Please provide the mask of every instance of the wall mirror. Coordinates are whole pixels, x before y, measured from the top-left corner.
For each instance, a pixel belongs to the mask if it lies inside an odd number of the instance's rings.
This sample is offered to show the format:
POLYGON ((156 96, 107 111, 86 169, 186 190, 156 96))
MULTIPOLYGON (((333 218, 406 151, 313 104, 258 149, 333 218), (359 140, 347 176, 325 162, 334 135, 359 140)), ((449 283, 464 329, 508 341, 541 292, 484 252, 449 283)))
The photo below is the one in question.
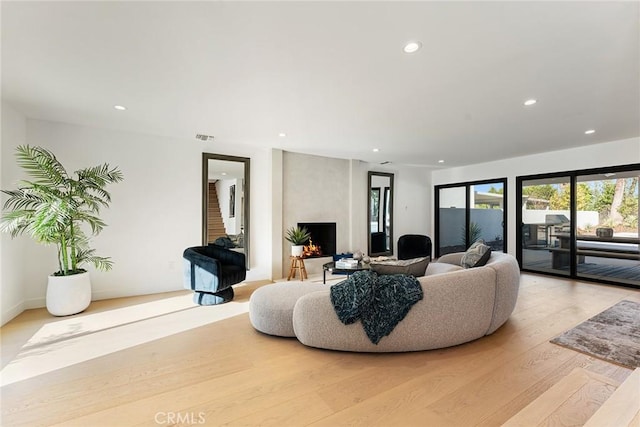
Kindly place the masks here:
POLYGON ((250 218, 249 214, 250 186, 250 159, 247 158, 207 153, 203 153, 202 178, 202 198, 203 202, 202 229, 202 238, 203 246, 217 241, 230 249, 245 253, 247 270, 249 266, 250 218))
POLYGON ((368 171, 368 189, 369 193, 368 198, 368 253, 370 256, 393 255, 393 199, 394 173, 373 172, 368 171))

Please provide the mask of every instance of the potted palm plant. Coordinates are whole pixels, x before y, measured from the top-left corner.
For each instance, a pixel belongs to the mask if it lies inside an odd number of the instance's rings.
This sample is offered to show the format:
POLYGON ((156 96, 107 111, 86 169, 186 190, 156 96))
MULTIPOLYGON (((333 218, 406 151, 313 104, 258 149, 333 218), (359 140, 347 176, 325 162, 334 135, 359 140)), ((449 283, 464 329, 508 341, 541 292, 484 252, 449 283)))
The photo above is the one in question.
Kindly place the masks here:
POLYGON ((289 228, 286 232, 285 239, 292 243, 292 248, 291 255, 299 257, 302 256, 304 245, 311 237, 309 232, 306 227, 301 227, 303 228, 297 226, 289 228))
POLYGON ((56 244, 59 270, 49 276, 47 288, 46 305, 49 312, 57 316, 76 314, 86 309, 91 301, 91 286, 88 272, 82 266, 86 263, 90 263, 100 270, 109 270, 113 267, 110 258, 98 256, 89 246, 90 237, 99 234, 106 225, 98 216, 102 207, 108 207, 111 200, 110 194, 104 189, 108 184, 123 181, 123 173, 116 167, 110 167, 108 163, 75 171, 73 175, 69 174, 51 151, 40 147, 21 145, 16 148, 17 163, 31 179, 19 182, 17 190, 2 190, 8 197, 4 203, 0 230, 11 233, 12 238, 25 233, 41 244, 56 244))

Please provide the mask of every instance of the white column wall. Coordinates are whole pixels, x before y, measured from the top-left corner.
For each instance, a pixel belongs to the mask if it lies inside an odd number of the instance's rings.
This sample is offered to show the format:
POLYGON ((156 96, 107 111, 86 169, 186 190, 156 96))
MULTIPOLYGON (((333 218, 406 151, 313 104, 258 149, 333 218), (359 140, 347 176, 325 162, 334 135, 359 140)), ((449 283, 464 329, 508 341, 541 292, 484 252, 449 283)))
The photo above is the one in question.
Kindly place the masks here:
POLYGON ((271 149, 271 169, 272 171, 270 184, 270 196, 271 194, 269 209, 272 218, 270 230, 271 244, 272 242, 271 257, 272 262, 271 269, 271 279, 282 278, 284 269, 283 264, 284 239, 283 214, 283 162, 284 152, 279 149, 271 149))
MULTIPOLYGON (((300 222, 336 222, 336 249, 338 253, 349 251, 351 230, 349 215, 350 211, 350 169, 348 160, 303 154, 285 151, 283 157, 283 232, 300 222)), ((283 268, 282 275, 286 277, 290 265, 289 260, 291 244, 284 240, 284 233, 281 237, 283 244, 281 256, 283 260, 283 268)), ((326 258, 308 259, 305 263, 308 274, 316 274, 322 272, 322 262, 327 262, 326 258)))
POLYGON ((367 252, 368 223, 367 219, 368 215, 367 210, 367 200, 369 192, 367 188, 367 178, 368 164, 359 160, 351 160, 349 164, 350 170, 350 216, 350 244, 349 246, 351 251, 358 251, 367 252))
POLYGON ((422 234, 427 235, 433 239, 434 237, 430 231, 432 204, 432 199, 431 170, 424 168, 406 166, 398 168, 395 172, 394 205, 394 254, 397 254, 397 242, 399 237, 405 234, 422 234))

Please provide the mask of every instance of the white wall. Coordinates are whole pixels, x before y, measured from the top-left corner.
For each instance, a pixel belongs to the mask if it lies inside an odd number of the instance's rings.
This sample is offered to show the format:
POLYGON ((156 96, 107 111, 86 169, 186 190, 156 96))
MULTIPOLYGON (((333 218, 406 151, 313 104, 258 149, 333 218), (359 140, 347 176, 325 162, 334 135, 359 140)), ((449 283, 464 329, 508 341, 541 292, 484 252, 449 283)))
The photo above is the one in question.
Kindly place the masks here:
POLYGON ((361 250, 366 253, 368 244, 367 221, 367 201, 369 193, 368 186, 368 171, 394 173, 393 204, 393 238, 394 254, 397 254, 397 239, 404 234, 424 234, 429 235, 431 220, 431 196, 432 192, 431 179, 431 170, 427 168, 391 164, 385 165, 353 161, 357 179, 354 179, 354 192, 359 195, 358 205, 354 209, 360 216, 353 215, 354 218, 358 218, 362 225, 355 228, 356 234, 354 241, 360 243, 352 246, 354 250, 361 250))
MULTIPOLYGON (((432 205, 432 185, 508 177, 509 253, 515 250, 515 176, 626 164, 640 161, 640 142, 638 138, 457 168, 433 171, 428 169, 394 165, 384 166, 352 160, 335 159, 249 147, 167 138, 27 119, 3 102, 2 116, 1 181, 2 189, 13 188, 22 175, 15 165, 13 153, 17 144, 27 143, 52 149, 70 170, 106 162, 121 167, 126 180, 111 187, 113 200, 111 209, 103 211, 103 216, 109 226, 93 243, 99 254, 112 257, 115 262, 114 270, 108 273, 92 272, 94 299, 161 292, 182 289, 181 255, 184 248, 201 244, 201 153, 205 151, 251 158, 251 256, 248 280, 276 278, 282 274, 284 257, 288 257, 289 245, 283 241, 283 229, 299 221, 335 221, 339 223, 338 251, 366 250, 366 230, 367 170, 394 173, 394 254, 398 237, 404 234, 433 234, 432 205)), ((46 278, 56 267, 55 248, 37 245, 27 238, 12 239, 3 234, 0 256, 2 324, 24 309, 44 306, 46 278)))
MULTIPOLYGON (((19 237, 12 240, 9 234, 2 233, 0 247, 0 319, 2 326, 25 309, 25 288, 26 284, 22 278, 22 260, 25 246, 28 242, 27 237, 19 237)), ((0 189, 12 189, 14 180, 18 167, 11 161, 14 157, 14 146, 26 143, 26 118, 3 101, 1 115, 0 164, 0 189)), ((2 203, 6 198, 3 195, 2 203)))
MULTIPOLYGON (((515 255, 515 237, 515 217, 516 207, 515 192, 516 176, 528 175, 622 165, 640 162, 640 137, 622 140, 565 150, 544 153, 455 168, 432 171, 432 185, 440 185, 463 182, 507 177, 508 217, 508 252, 515 255)), ((432 221, 431 230, 435 229, 432 221)))
POLYGON ((430 231, 432 205, 431 201, 432 188, 430 175, 431 169, 396 165, 384 170, 378 169, 380 171, 394 172, 394 205, 393 220, 394 254, 397 254, 397 242, 399 237, 405 234, 423 234, 434 238, 430 231))
MULTIPOLYGON (((100 255, 111 256, 115 262, 114 269, 107 273, 92 270, 93 298, 99 299, 177 290, 182 288, 181 255, 184 248, 201 244, 201 153, 206 151, 251 158, 251 265, 248 281, 282 277, 283 254, 290 246, 283 241, 283 229, 292 221, 283 214, 292 215, 288 207, 305 206, 306 210, 295 221, 317 221, 335 218, 339 224, 338 251, 366 250, 367 172, 370 168, 395 173, 395 237, 407 233, 426 233, 429 222, 430 183, 428 173, 422 169, 394 167, 385 169, 356 160, 345 160, 287 153, 307 160, 297 165, 295 174, 302 180, 289 178, 289 199, 284 200, 284 156, 282 151, 228 146, 218 142, 213 150, 209 143, 160 137, 22 118, 23 137, 2 145, 3 155, 3 187, 13 187, 17 180, 24 177, 16 166, 12 155, 16 145, 24 142, 52 149, 69 170, 107 162, 122 169, 126 180, 110 187, 113 201, 110 209, 103 211, 102 216, 109 225, 93 242, 100 255), (315 182, 316 189, 305 192, 305 181, 315 182), (309 178, 309 170, 315 170, 316 178, 309 178)), ((25 308, 43 307, 47 276, 56 269, 55 248, 37 245, 26 237, 8 242, 6 234, 3 238, 2 266, 10 262, 15 270, 3 270, 3 289, 18 289, 22 293, 14 299, 15 315, 25 308), (12 245, 10 254, 4 250, 6 244, 12 245)), ((3 312, 11 300, 4 299, 3 312)), ((8 133, 9 126, 3 126, 3 132, 8 133)), ((2 118, 8 123, 9 114, 2 118)))
POLYGON ((270 240, 272 247, 271 254, 271 275, 272 279, 281 278, 283 275, 283 248, 289 245, 284 245, 283 208, 283 162, 284 152, 279 149, 272 149, 270 153, 271 172, 270 187, 270 202, 268 206, 268 211, 271 212, 270 236, 270 240))
POLYGON ((367 225, 368 221, 367 202, 369 193, 368 186, 368 177, 367 173, 370 165, 359 160, 349 160, 349 173, 351 183, 349 197, 350 240, 349 251, 360 251, 367 254, 368 240, 367 225))
MULTIPOLYGON (((270 279, 270 214, 263 207, 269 205, 268 186, 270 179, 269 151, 253 148, 232 146, 221 143, 212 144, 195 140, 183 140, 27 119, 27 143, 50 148, 70 171, 106 162, 120 167, 125 177, 125 181, 111 186, 112 200, 111 208, 102 212, 102 216, 109 226, 95 239, 93 244, 99 255, 112 257, 115 264, 111 272, 99 272, 89 268, 92 273, 93 299, 100 299, 177 290, 182 288, 182 252, 186 247, 201 245, 201 158, 203 152, 251 157, 251 246, 249 280, 270 279)), ((26 283, 25 308, 44 306, 47 276, 56 269, 55 248, 36 245, 29 241, 28 253, 19 260, 23 269, 21 282, 26 283)), ((17 144, 3 142, 3 152, 12 152, 17 144)), ((13 164, 13 160, 3 156, 2 163, 4 167, 13 164)), ((7 259, 3 251, 3 261, 7 259)))

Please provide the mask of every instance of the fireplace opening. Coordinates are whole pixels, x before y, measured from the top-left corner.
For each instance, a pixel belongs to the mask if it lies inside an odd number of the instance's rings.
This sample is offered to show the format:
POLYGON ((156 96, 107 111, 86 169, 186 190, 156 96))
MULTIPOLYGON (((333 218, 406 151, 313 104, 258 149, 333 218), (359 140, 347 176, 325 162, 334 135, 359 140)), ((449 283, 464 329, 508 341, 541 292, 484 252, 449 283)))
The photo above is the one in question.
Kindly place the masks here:
POLYGON ((326 256, 333 256, 336 252, 336 222, 315 222, 313 223, 298 223, 298 226, 307 228, 311 236, 310 240, 305 247, 305 257, 310 258, 326 256))

